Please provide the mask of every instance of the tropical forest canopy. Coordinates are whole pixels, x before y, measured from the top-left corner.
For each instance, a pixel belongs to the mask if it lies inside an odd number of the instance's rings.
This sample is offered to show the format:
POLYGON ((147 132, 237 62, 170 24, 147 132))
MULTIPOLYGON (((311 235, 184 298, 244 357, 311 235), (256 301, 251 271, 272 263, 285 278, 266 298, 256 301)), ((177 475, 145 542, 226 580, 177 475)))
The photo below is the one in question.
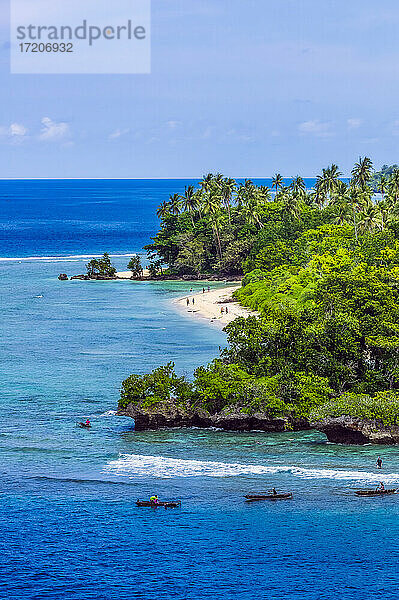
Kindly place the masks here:
POLYGON ((152 257, 167 265, 170 273, 197 275, 208 273, 221 275, 243 275, 242 287, 235 293, 239 301, 257 312, 257 316, 236 319, 226 327, 229 345, 212 363, 195 371, 193 382, 178 377, 170 364, 144 376, 133 375, 123 383, 121 404, 143 400, 150 404, 174 398, 216 412, 233 406, 250 413, 261 411, 273 416, 285 416, 291 419, 310 419, 311 414, 353 414, 376 418, 395 420, 397 415, 399 378, 399 168, 384 169, 376 180, 371 159, 363 158, 354 166, 349 182, 344 182, 337 166, 333 164, 318 176, 313 190, 307 190, 303 179, 297 176, 287 186, 279 173, 274 176, 271 188, 256 185, 250 180, 240 183, 219 174, 205 176, 196 190, 190 185, 182 197, 175 194, 157 210, 162 223, 159 232, 147 248, 152 257), (375 197, 373 186, 380 192, 375 197))

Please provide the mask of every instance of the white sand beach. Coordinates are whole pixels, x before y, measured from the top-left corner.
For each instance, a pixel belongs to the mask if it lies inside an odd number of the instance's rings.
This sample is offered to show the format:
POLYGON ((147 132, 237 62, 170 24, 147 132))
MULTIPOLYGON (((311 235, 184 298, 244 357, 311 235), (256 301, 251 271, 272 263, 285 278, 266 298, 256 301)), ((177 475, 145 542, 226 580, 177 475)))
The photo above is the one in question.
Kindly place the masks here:
MULTIPOLYGON (((124 271, 120 272, 118 272, 114 275, 119 279, 131 279, 132 275, 132 272, 130 271, 124 271)), ((143 275, 144 277, 148 277, 149 276, 149 272, 148 269, 144 269, 143 271, 143 275)))
POLYGON ((205 292, 195 293, 189 294, 183 297, 172 300, 173 304, 177 306, 189 316, 207 319, 210 323, 222 328, 238 317, 247 317, 251 315, 257 315, 258 313, 242 306, 237 302, 231 302, 233 292, 241 286, 235 284, 224 288, 212 289, 208 292, 205 285, 205 292), (189 304, 186 303, 188 298, 189 304), (223 307, 223 312, 220 311, 223 307), (192 301, 194 298, 194 305, 192 301), (226 314, 226 307, 228 312, 226 314))

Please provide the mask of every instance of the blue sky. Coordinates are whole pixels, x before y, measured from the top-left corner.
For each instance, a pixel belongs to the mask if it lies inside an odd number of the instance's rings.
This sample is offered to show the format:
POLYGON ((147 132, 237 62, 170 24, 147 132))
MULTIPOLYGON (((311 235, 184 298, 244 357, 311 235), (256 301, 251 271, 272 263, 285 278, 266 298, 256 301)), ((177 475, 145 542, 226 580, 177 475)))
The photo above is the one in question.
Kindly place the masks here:
POLYGON ((346 174, 359 156, 369 155, 378 167, 384 163, 398 162, 399 124, 399 6, 396 0, 247 0, 152 0, 152 74, 145 75, 9 75, 8 0, 0 0, 0 177, 196 177, 210 171, 220 171, 230 176, 267 177, 278 171, 287 176, 296 175, 313 176, 331 162, 337 162, 346 174))

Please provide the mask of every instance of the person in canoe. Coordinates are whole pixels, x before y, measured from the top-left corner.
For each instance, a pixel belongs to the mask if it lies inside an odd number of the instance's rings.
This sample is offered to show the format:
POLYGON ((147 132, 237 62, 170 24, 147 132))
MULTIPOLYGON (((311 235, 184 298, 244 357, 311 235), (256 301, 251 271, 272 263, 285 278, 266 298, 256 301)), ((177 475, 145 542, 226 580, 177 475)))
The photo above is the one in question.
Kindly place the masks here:
POLYGON ((91 423, 89 419, 86 419, 85 423, 86 427, 91 427, 91 423))
POLYGON ((150 497, 150 502, 155 505, 159 503, 159 500, 157 495, 154 495, 150 497))
POLYGON ((379 457, 378 456, 376 463, 378 469, 381 469, 382 467, 382 459, 379 457))
POLYGON ((377 485, 376 491, 385 491, 385 487, 382 481, 381 480, 378 486, 377 485))

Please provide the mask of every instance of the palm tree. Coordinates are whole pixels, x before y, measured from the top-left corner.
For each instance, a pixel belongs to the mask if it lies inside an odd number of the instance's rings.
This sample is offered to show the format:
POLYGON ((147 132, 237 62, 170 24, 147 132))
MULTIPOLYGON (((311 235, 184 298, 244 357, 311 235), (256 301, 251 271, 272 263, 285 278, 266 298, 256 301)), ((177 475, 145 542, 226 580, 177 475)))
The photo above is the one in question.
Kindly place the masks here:
POLYGON ((342 175, 337 165, 333 163, 332 165, 325 170, 326 187, 328 191, 330 198, 332 193, 336 190, 340 183, 340 179, 339 179, 342 175))
POLYGON ((259 204, 255 199, 251 199, 245 206, 243 212, 244 217, 247 223, 258 226, 261 229, 263 225, 259 212, 259 204))
POLYGON ((378 228, 382 229, 382 222, 381 215, 377 207, 370 202, 362 209, 360 214, 359 229, 361 233, 371 232, 378 228))
POLYGON ((382 231, 389 222, 391 217, 391 207, 387 201, 381 199, 376 205, 378 209, 381 219, 381 225, 382 231))
POLYGON ((199 183, 200 187, 206 192, 209 192, 214 178, 213 174, 209 173, 207 175, 203 176, 203 178, 199 183))
POLYGON ((399 169, 395 169, 390 178, 388 184, 388 189, 390 200, 392 204, 396 204, 398 200, 399 196, 399 169))
POLYGON ((165 201, 163 201, 156 211, 158 218, 163 219, 168 215, 170 214, 170 204, 165 201))
POLYGON ((282 198, 282 207, 284 212, 288 214, 291 218, 295 219, 299 219, 301 214, 300 201, 299 203, 298 198, 294 193, 287 189, 282 198))
POLYGON ((210 217, 213 230, 217 243, 218 255, 220 260, 222 260, 222 251, 220 237, 220 221, 221 217, 219 213, 215 213, 210 216, 210 217))
POLYGON ((212 226, 214 237, 217 243, 217 247, 219 258, 220 260, 222 257, 222 253, 219 230, 220 218, 219 220, 220 204, 220 199, 218 195, 213 193, 206 193, 203 197, 203 213, 209 215, 212 226))
POLYGON ((282 175, 278 173, 276 173, 272 179, 272 189, 275 188, 275 196, 277 196, 278 192, 283 188, 284 182, 282 175))
POLYGON ((302 198, 305 196, 306 190, 306 185, 302 177, 298 176, 294 178, 289 187, 290 187, 294 195, 298 198, 302 198))
POLYGON ((216 186, 221 187, 224 179, 222 174, 218 172, 213 178, 213 180, 216 186))
POLYGON ((339 180, 336 187, 332 193, 330 199, 331 205, 346 203, 348 202, 348 185, 342 181, 340 180, 339 180))
POLYGON ((263 185, 262 185, 257 188, 257 197, 261 203, 265 203, 270 201, 271 199, 270 191, 268 187, 263 185))
POLYGON ((239 207, 244 207, 248 205, 252 201, 250 200, 256 199, 257 195, 257 189, 251 180, 247 179, 244 184, 241 183, 238 188, 237 193, 236 200, 239 207))
POLYGON ((353 185, 359 186, 361 190, 365 191, 370 180, 372 175, 373 165, 372 160, 368 157, 363 158, 359 157, 359 162, 355 164, 355 165, 351 172, 353 185))
POLYGON ((326 199, 326 194, 325 183, 324 179, 322 175, 318 175, 316 179, 315 190, 314 195, 314 199, 316 203, 320 210, 324 207, 324 203, 326 199))
POLYGON ((317 200, 320 208, 323 208, 325 202, 330 201, 340 184, 340 180, 339 178, 342 174, 336 164, 332 164, 331 166, 324 169, 322 169, 322 174, 317 176, 315 189, 316 189, 317 200))
POLYGON ((353 223, 354 227, 356 242, 358 239, 358 224, 357 220, 356 215, 362 211, 366 204, 370 204, 370 200, 368 196, 352 183, 349 187, 347 195, 348 200, 348 204, 351 206, 352 210, 353 223))
POLYGON ((181 205, 181 197, 180 195, 175 193, 176 194, 171 195, 169 205, 171 214, 176 215, 178 215, 180 211, 181 205))
POLYGON ((334 206, 335 208, 335 212, 334 223, 337 225, 342 225, 347 222, 351 216, 351 212, 350 207, 346 201, 342 198, 341 202, 336 202, 334 206))
POLYGON ((241 208, 245 205, 246 191, 244 184, 240 183, 236 194, 236 202, 239 208, 241 208))
POLYGON ((212 215, 218 213, 220 210, 220 199, 218 194, 204 194, 202 204, 204 214, 212 215))
POLYGON ((384 196, 388 188, 388 178, 383 174, 382 174, 379 179, 377 187, 377 191, 381 193, 382 197, 382 201, 384 201, 384 196))
POLYGON ((221 193, 223 202, 227 209, 229 219, 229 223, 231 223, 231 218, 230 207, 234 192, 236 188, 236 181, 231 178, 226 178, 222 181, 221 188, 221 193))
POLYGON ((192 223, 194 226, 194 221, 192 213, 197 209, 198 205, 198 197, 192 185, 185 188, 185 193, 183 199, 183 206, 184 210, 189 212, 192 223))

